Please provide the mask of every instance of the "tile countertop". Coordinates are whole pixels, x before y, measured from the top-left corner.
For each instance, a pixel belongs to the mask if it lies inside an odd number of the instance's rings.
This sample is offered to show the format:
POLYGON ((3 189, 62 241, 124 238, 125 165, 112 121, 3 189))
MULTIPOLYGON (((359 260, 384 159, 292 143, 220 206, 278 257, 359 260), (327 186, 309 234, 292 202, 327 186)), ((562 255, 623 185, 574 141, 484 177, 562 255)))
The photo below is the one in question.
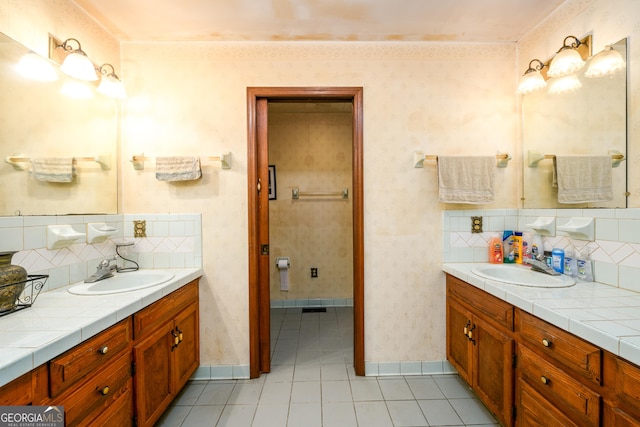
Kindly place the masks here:
POLYGON ((174 273, 174 277, 167 282, 147 288, 135 291, 105 295, 73 295, 66 291, 71 285, 47 292, 41 293, 31 307, 0 317, 0 386, 43 364, 85 340, 93 336, 201 276, 204 272, 199 268, 161 270, 174 273))
POLYGON ((442 270, 515 306, 635 364, 640 366, 640 293, 626 290, 595 282, 577 282, 574 286, 563 288, 538 288, 513 285, 485 279, 472 273, 471 269, 485 263, 444 263, 442 270))

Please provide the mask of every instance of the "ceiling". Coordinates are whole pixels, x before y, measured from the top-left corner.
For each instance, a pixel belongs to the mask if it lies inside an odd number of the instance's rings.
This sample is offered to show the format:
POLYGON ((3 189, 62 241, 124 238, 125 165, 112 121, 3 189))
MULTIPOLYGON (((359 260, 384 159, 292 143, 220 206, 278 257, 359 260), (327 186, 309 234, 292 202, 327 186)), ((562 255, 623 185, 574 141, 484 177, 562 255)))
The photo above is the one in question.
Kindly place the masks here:
POLYGON ((255 0, 72 0, 94 18, 121 41, 449 41, 472 42, 510 42, 518 40, 566 0, 255 0))

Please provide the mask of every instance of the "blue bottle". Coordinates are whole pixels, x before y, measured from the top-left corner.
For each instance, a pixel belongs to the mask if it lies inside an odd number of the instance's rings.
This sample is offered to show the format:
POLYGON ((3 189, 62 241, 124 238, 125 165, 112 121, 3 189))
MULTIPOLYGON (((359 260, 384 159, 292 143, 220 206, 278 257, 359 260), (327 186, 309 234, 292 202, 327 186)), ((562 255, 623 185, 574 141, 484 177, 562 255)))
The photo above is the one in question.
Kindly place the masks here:
POLYGON ((565 253, 563 249, 558 248, 554 248, 552 251, 552 266, 554 270, 555 271, 562 274, 564 272, 565 260, 564 262, 565 253))

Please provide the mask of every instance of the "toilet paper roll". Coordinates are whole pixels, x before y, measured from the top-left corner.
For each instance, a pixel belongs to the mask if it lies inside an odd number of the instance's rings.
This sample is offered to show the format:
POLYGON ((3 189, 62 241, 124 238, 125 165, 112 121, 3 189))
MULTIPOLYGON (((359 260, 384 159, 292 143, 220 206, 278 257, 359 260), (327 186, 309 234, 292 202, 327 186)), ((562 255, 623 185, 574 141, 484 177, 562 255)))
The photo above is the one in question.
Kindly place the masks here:
POLYGON ((289 260, 286 258, 280 258, 277 263, 277 268, 279 269, 280 279, 280 291, 289 291, 289 260))

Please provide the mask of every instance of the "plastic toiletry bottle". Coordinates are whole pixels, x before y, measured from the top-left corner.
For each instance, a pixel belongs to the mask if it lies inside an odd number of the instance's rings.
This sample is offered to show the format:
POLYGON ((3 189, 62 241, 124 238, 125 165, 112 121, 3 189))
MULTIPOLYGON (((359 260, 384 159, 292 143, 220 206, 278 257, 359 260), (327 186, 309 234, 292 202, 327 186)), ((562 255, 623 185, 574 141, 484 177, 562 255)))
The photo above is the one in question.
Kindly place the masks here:
POLYGON ((577 263, 577 279, 584 281, 593 281, 592 262, 589 256, 588 248, 585 245, 579 252, 577 263))
POLYGON ((489 250, 489 262, 493 264, 499 264, 503 263, 503 255, 502 240, 499 235, 500 234, 496 234, 490 239, 488 248, 489 250))
POLYGON ((569 247, 565 253, 564 262, 564 274, 571 277, 577 277, 577 260, 575 250, 569 247))
POLYGON ((552 258, 552 254, 551 251, 544 251, 543 253, 545 262, 549 268, 553 268, 552 258))
POLYGON ((513 231, 509 230, 504 230, 503 235, 502 241, 503 253, 503 263, 515 263, 515 257, 513 240, 514 236, 513 235, 513 231))
POLYGON ((564 261, 565 253, 563 249, 559 248, 554 248, 552 251, 552 266, 555 271, 559 273, 564 273, 564 261))
POLYGON ((544 257, 544 250, 542 241, 542 237, 538 234, 533 234, 531 241, 531 257, 540 261, 544 260, 543 255, 544 257))
POLYGON ((522 239, 523 233, 521 232, 516 231, 515 233, 514 231, 513 244, 513 249, 514 253, 515 263, 521 264, 522 262, 522 239))
POLYGON ((522 244, 521 242, 522 250, 522 258, 521 258, 523 263, 526 263, 526 260, 528 260, 532 258, 532 237, 530 233, 526 232, 524 232, 522 238, 522 244))

